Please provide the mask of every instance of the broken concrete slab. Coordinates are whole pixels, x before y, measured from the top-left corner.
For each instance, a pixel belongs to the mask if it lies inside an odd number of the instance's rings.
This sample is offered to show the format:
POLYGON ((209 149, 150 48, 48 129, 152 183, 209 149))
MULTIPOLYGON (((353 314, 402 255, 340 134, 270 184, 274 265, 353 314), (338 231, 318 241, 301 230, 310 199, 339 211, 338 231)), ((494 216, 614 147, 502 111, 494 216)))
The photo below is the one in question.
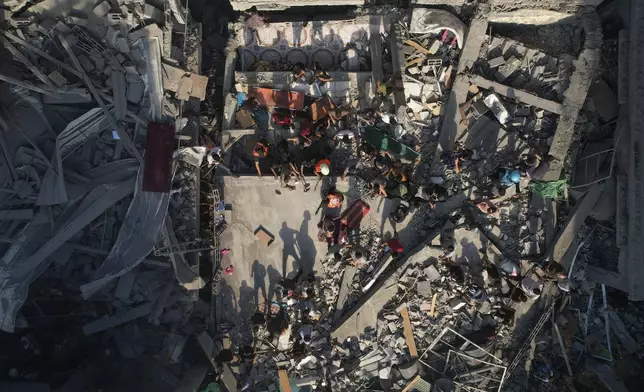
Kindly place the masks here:
POLYGON ((353 282, 353 280, 357 271, 357 268, 353 266, 347 266, 344 270, 342 281, 339 292, 336 302, 336 307, 333 319, 333 322, 337 322, 340 318, 344 311, 344 307, 353 282))
POLYGON ((0 220, 30 220, 34 218, 34 211, 31 209, 21 209, 19 210, 0 210, 0 220))
POLYGON ((119 325, 124 324, 139 318, 147 316, 153 310, 153 303, 147 303, 128 310, 122 313, 109 317, 105 317, 86 324, 82 327, 84 334, 87 336, 110 329, 119 325))
POLYGON ((398 278, 407 267, 424 262, 431 258, 437 258, 443 252, 434 248, 428 247, 424 243, 409 251, 402 259, 396 262, 393 270, 387 277, 383 277, 372 286, 369 291, 362 296, 358 303, 341 318, 334 328, 331 335, 341 341, 353 336, 359 336, 366 327, 376 325, 377 321, 377 316, 382 308, 396 293, 398 289, 398 278))
MULTIPOLYGON (((586 218, 591 212, 603 190, 603 183, 597 183, 592 186, 570 213, 566 221, 561 228, 553 242, 549 257, 558 262, 562 262, 567 252, 571 249, 571 245, 586 218)), ((563 265, 564 268, 568 269, 570 265, 563 265)))
POLYGON ((470 78, 470 82, 481 88, 493 90, 496 93, 504 96, 508 98, 517 99, 522 102, 548 111, 552 113, 559 114, 563 113, 563 107, 561 104, 538 97, 530 93, 507 86, 484 78, 480 76, 475 76, 470 78))
POLYGON ((123 198, 132 193, 134 184, 133 179, 126 181, 97 187, 89 193, 75 209, 70 209, 61 215, 54 224, 55 234, 43 244, 42 237, 37 235, 39 227, 32 227, 32 221, 22 230, 29 230, 31 235, 23 237, 21 241, 14 242, 11 246, 14 250, 7 253, 0 262, 0 267, 4 272, 2 281, 4 289, 0 293, 0 314, 2 321, 1 328, 8 332, 13 332, 16 314, 26 299, 30 283, 40 275, 49 265, 52 261, 50 255, 107 209, 123 198), (26 242, 38 245, 24 249, 26 242), (10 262, 15 259, 22 260, 17 266, 10 262))
MULTIPOLYGON (((131 191, 134 191, 134 196, 124 219, 131 224, 121 226, 117 239, 104 262, 97 270, 93 277, 92 281, 81 286, 81 291, 84 298, 88 298, 108 282, 126 273, 139 264, 150 252, 156 243, 158 234, 166 217, 170 196, 169 192, 146 192, 142 190, 143 171, 141 166, 137 175, 136 185, 132 185, 131 191)), ((174 164, 172 172, 177 168, 174 164)))
POLYGON ((132 290, 136 276, 135 271, 131 271, 126 274, 122 275, 119 279, 114 296, 120 299, 128 299, 132 290))
POLYGON ((610 121, 616 118, 618 114, 618 103, 617 98, 610 87, 602 80, 598 78, 591 86, 588 92, 588 96, 592 101, 594 107, 600 115, 604 122, 610 121))
POLYGON ((563 107, 549 152, 555 159, 551 161, 549 170, 543 177, 543 181, 553 181, 559 179, 570 148, 579 112, 583 107, 589 89, 595 77, 602 54, 602 28, 597 13, 593 11, 582 15, 582 26, 587 38, 584 42, 584 47, 574 64, 575 70, 571 77, 569 87, 564 93, 563 107))

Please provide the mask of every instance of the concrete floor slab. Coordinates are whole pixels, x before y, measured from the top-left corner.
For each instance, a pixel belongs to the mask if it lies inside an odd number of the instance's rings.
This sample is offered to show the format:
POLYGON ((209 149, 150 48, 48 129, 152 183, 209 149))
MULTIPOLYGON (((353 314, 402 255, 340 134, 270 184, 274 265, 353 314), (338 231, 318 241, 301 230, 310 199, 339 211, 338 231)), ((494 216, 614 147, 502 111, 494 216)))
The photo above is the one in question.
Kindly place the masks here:
MULTIPOLYGON (((319 260, 327 254, 327 245, 317 240, 317 224, 322 213, 314 215, 321 200, 321 191, 329 186, 329 181, 335 183, 335 179, 327 179, 314 191, 316 178, 307 178, 307 182, 311 183, 311 190, 305 193, 302 189, 302 184, 298 184, 296 190, 290 191, 279 186, 279 181, 270 176, 259 177, 251 176, 245 176, 238 178, 224 177, 223 201, 232 208, 227 230, 221 237, 221 248, 229 248, 232 252, 223 256, 221 263, 224 267, 232 264, 235 268, 233 274, 225 277, 227 283, 238 298, 251 292, 256 305, 264 300, 264 293, 270 295, 273 287, 281 277, 294 275, 299 268, 310 271, 319 270, 319 260), (255 230, 261 226, 276 238, 269 246, 264 245, 254 234, 255 230), (280 191, 281 195, 276 194, 276 190, 280 191)), ((362 220, 362 228, 372 228, 392 235, 394 229, 386 218, 395 208, 395 201, 378 199, 369 202, 372 211, 362 220)), ((338 190, 347 194, 344 205, 345 209, 353 199, 349 191, 352 181, 345 183, 338 179, 336 185, 338 190)), ((400 231, 411 218, 411 213, 406 221, 396 227, 400 231)))

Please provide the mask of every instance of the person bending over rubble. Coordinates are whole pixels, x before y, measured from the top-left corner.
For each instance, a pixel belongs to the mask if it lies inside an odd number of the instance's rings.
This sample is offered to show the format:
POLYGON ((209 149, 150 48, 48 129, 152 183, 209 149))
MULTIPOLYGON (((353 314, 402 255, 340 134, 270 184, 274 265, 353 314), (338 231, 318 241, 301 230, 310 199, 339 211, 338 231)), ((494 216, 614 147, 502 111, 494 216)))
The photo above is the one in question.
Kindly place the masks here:
POLYGON ((382 250, 385 252, 391 253, 394 259, 401 257, 404 250, 402 243, 395 237, 384 242, 381 246, 382 250))
POLYGON ((520 171, 506 168, 498 168, 496 174, 496 175, 492 180, 493 183, 497 183, 504 188, 508 188, 514 185, 516 188, 516 193, 520 193, 520 187, 521 175, 520 171))
POLYGON ((294 66, 292 71, 293 77, 296 82, 312 84, 314 81, 314 74, 306 68, 306 66, 301 62, 297 62, 294 66))
POLYGON ((429 184, 421 188, 421 196, 424 200, 428 201, 431 208, 436 208, 436 203, 448 201, 447 200, 449 196, 448 192, 446 188, 438 184, 429 184))
POLYGON ((262 176, 260 165, 260 161, 268 157, 269 151, 269 142, 265 139, 260 139, 256 144, 253 150, 252 154, 254 162, 258 177, 262 176))

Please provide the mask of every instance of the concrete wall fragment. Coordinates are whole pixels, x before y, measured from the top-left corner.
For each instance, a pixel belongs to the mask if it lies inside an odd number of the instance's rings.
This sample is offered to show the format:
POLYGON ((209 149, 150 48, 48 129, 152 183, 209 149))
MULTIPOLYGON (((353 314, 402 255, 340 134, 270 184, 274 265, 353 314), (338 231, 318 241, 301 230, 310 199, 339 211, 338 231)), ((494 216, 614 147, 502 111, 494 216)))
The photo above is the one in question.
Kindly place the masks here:
POLYGON ((437 33, 443 30, 448 30, 456 35, 459 50, 463 48, 465 35, 467 31, 467 27, 462 21, 452 14, 446 11, 434 9, 422 8, 415 8, 412 12, 411 20, 409 26, 410 32, 419 34, 430 33, 437 33))

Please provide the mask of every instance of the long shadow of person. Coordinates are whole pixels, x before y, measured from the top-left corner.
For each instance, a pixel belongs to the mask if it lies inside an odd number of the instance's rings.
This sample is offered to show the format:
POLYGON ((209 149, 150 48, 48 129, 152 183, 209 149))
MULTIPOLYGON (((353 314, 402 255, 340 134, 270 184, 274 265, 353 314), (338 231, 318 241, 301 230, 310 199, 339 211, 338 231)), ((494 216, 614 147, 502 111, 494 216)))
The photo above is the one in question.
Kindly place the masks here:
POLYGON ((267 272, 269 280, 268 293, 267 303, 269 303, 269 307, 272 300, 275 293, 276 287, 279 282, 282 278, 282 276, 277 269, 276 269, 270 264, 267 268, 267 272))
POLYGON ((246 280, 242 280, 239 290, 239 299, 238 303, 239 309, 239 316, 240 324, 236 325, 237 329, 237 332, 240 336, 242 343, 248 344, 253 341, 252 330, 252 324, 250 320, 256 309, 255 296, 255 290, 247 284, 246 280))
POLYGON ((279 235, 283 243, 282 270, 282 276, 286 276, 287 272, 286 269, 289 256, 293 257, 295 262, 299 264, 300 262, 300 258, 297 253, 295 248, 297 231, 288 227, 287 223, 283 222, 280 230, 279 235))
POLYGON ((252 266, 251 275, 254 279, 254 298, 256 304, 260 304, 260 300, 259 296, 260 290, 262 294, 262 300, 266 303, 267 297, 265 280, 266 274, 266 270, 265 266, 261 264, 258 260, 254 260, 254 262, 252 266))
POLYGON ((295 237, 300 256, 299 267, 305 272, 312 272, 315 261, 317 250, 316 252, 315 244, 309 233, 309 224, 311 220, 311 214, 307 209, 303 214, 303 220, 295 237))

